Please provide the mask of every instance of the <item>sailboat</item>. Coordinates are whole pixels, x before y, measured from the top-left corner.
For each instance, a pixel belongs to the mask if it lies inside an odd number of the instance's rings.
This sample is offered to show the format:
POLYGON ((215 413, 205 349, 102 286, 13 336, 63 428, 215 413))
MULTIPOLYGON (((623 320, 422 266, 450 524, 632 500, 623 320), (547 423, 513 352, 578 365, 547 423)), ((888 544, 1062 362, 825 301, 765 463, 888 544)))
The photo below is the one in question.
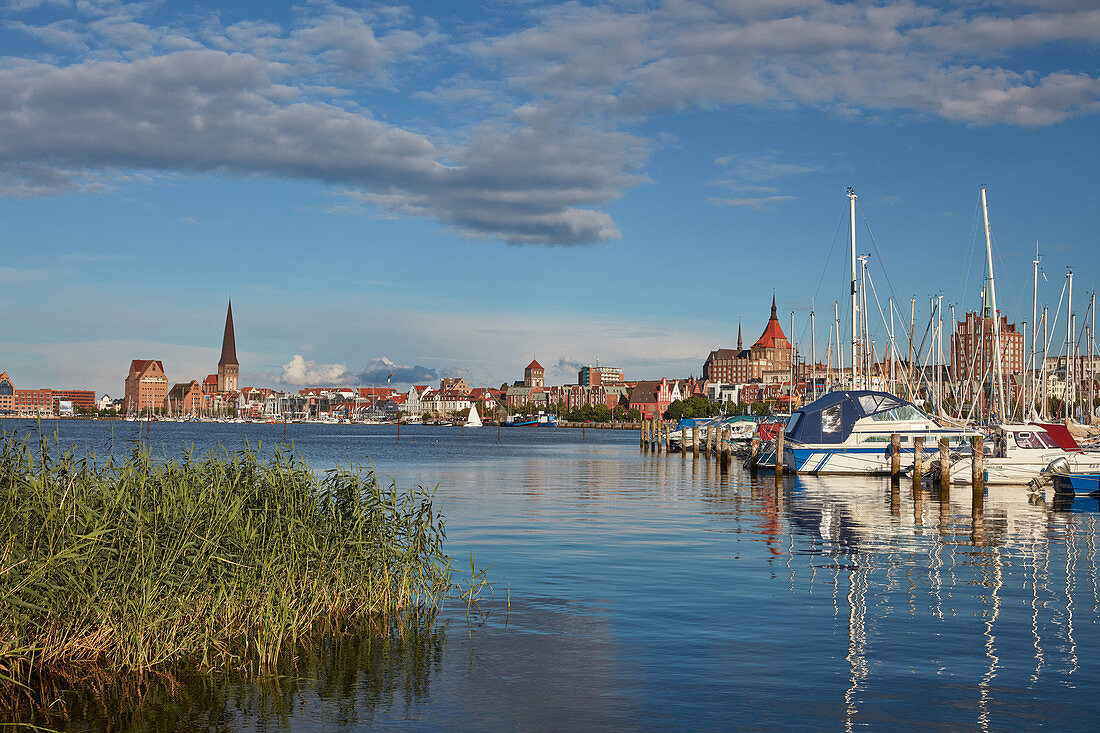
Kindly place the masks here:
POLYGON ((464 426, 467 427, 482 427, 483 424, 476 407, 476 402, 471 405, 470 411, 464 426))

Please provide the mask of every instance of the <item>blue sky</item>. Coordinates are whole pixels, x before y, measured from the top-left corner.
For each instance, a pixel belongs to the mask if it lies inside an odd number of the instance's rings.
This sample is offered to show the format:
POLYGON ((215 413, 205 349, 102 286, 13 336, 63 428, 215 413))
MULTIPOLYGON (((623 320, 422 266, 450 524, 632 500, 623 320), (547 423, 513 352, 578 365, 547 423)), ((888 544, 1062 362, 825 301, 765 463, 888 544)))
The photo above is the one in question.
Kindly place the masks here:
POLYGON ((199 378, 215 370, 227 297, 233 299, 243 383, 293 387, 305 383, 377 383, 395 368, 402 383, 458 374, 490 386, 518 378, 532 356, 545 365, 552 384, 574 381, 577 366, 595 361, 622 366, 630 378, 697 375, 710 349, 734 345, 739 319, 748 343, 763 329, 774 288, 784 329, 795 311, 797 341, 808 352, 807 309, 818 311, 818 353, 824 350, 834 300, 846 297, 846 186, 855 187, 874 247, 861 220, 857 238, 882 298, 917 299, 918 319, 927 318, 929 295, 940 295, 960 313, 978 307, 984 245, 976 217, 979 186, 988 185, 1002 310, 1013 320, 1030 319, 1030 263, 1037 240, 1045 260, 1041 299, 1056 306, 1067 266, 1075 270, 1075 309, 1083 314, 1097 274, 1100 78, 1100 11, 1087 1, 833 2, 814 0, 414 3, 247 3, 12 0, 0 6, 0 365, 20 387, 86 387, 117 394, 131 358, 161 358, 171 381, 199 378))

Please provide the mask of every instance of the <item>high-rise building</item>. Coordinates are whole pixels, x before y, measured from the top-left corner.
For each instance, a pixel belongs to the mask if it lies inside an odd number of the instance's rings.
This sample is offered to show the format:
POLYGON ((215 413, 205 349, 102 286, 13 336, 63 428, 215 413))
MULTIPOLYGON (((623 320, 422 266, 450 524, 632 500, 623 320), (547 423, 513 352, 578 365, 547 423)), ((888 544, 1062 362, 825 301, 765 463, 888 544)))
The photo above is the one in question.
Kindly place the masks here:
POLYGON ((578 384, 588 387, 592 386, 611 385, 621 385, 624 381, 624 373, 622 369, 616 367, 602 366, 598 364, 595 366, 586 366, 582 367, 578 374, 578 384))
POLYGON ((223 338, 221 355, 218 366, 217 385, 217 392, 239 391, 239 366, 235 349, 235 340, 231 301, 228 307, 223 338))

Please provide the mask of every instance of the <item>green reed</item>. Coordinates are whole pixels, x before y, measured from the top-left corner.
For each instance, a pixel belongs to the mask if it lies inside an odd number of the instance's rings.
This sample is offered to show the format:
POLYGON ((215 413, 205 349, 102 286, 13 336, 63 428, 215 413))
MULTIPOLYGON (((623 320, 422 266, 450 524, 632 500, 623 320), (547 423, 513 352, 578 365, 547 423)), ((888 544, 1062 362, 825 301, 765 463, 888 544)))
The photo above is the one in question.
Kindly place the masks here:
POLYGON ((76 674, 109 671, 146 671, 184 665, 196 669, 267 669, 283 652, 322 630, 390 613, 432 611, 450 588, 450 559, 443 553, 444 520, 433 506, 433 492, 381 484, 372 471, 332 469, 319 478, 291 452, 251 449, 154 461, 149 454, 137 448, 124 459, 79 456, 43 441, 34 444, 4 436, 0 457, 0 697, 44 673, 76 674))

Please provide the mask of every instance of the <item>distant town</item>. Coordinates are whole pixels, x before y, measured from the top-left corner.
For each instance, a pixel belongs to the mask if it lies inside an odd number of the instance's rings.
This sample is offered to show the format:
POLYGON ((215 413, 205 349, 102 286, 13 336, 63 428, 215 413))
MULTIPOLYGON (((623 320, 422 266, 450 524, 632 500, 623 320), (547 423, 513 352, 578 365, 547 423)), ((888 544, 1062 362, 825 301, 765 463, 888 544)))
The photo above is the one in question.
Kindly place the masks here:
MULTIPOLYGON (((790 411, 836 384, 852 383, 855 375, 867 386, 950 408, 949 399, 982 401, 979 389, 947 398, 936 385, 969 383, 968 374, 988 374, 992 351, 992 316, 969 312, 950 335, 950 361, 922 365, 905 360, 875 357, 873 344, 856 369, 840 367, 841 351, 833 360, 833 334, 825 360, 804 358, 791 344, 780 325, 773 296, 770 317, 762 334, 749 348, 743 348, 740 324, 735 348, 716 348, 705 357, 699 377, 663 377, 659 380, 630 380, 621 368, 597 364, 581 367, 575 384, 546 385, 544 367, 535 358, 524 368, 523 379, 499 387, 471 386, 461 377, 443 377, 437 385, 412 385, 405 392, 391 387, 309 386, 295 392, 255 386, 240 387, 232 304, 228 306, 217 373, 170 386, 164 362, 153 358, 132 358, 120 398, 83 389, 18 389, 10 374, 0 371, 0 417, 31 418, 80 417, 193 420, 216 419, 344 422, 430 421, 464 419, 473 408, 490 420, 518 414, 551 414, 571 420, 607 422, 736 412, 762 414, 790 411)), ((1024 336, 1002 316, 1000 321, 1006 389, 1019 397, 1025 368, 1024 336)), ((1062 394, 1067 370, 1064 357, 1052 357, 1042 366, 1050 394, 1062 394)), ((1089 371, 1084 362, 1072 369, 1079 394, 1087 393, 1089 371)))

